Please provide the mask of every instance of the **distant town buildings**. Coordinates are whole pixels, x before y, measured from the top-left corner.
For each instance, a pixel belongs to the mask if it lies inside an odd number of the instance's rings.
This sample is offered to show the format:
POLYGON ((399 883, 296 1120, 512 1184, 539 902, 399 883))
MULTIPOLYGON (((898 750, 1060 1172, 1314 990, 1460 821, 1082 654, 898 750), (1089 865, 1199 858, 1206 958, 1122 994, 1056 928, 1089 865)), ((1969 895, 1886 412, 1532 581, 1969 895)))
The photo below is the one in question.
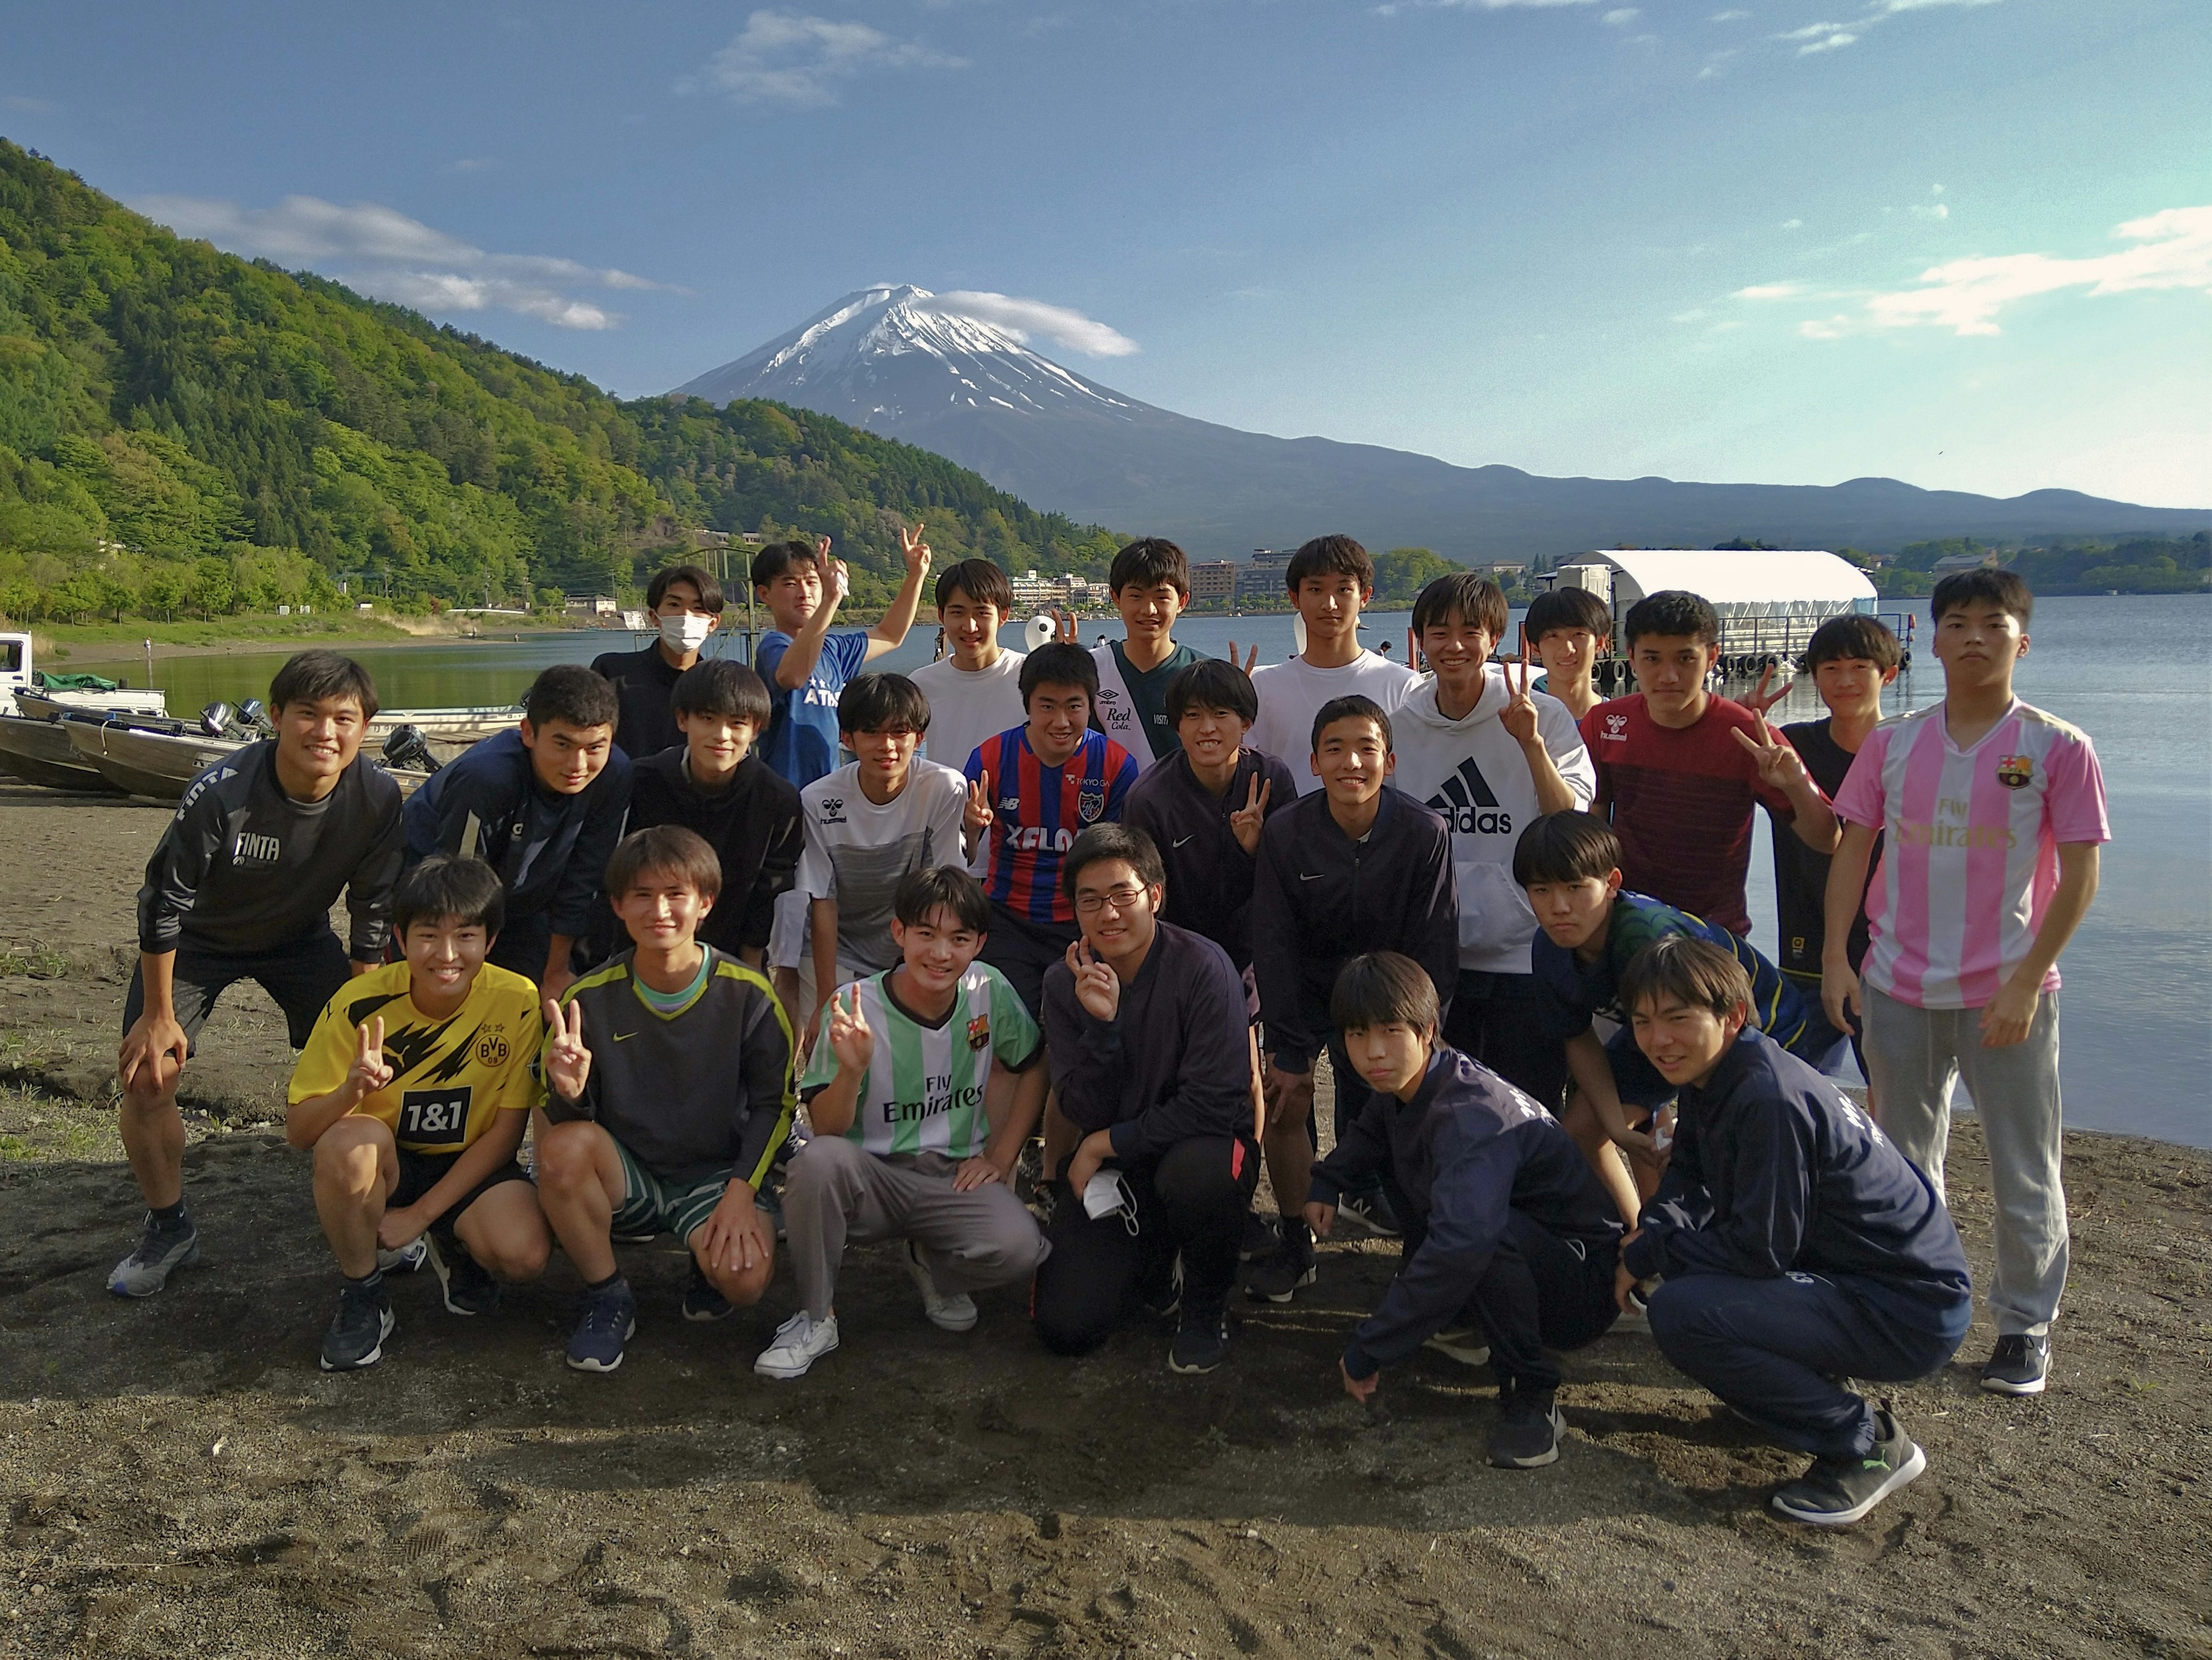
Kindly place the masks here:
POLYGON ((1106 598, 1106 587, 1080 576, 1065 575, 1050 578, 1042 578, 1034 568, 1012 578, 1011 582, 1016 611, 1031 613, 1054 609, 1079 610, 1106 598))
POLYGON ((1237 591, 1238 565, 1233 561, 1221 560, 1195 562, 1190 566, 1191 591, 1190 600, 1194 605, 1212 602, 1226 603, 1234 600, 1237 591))

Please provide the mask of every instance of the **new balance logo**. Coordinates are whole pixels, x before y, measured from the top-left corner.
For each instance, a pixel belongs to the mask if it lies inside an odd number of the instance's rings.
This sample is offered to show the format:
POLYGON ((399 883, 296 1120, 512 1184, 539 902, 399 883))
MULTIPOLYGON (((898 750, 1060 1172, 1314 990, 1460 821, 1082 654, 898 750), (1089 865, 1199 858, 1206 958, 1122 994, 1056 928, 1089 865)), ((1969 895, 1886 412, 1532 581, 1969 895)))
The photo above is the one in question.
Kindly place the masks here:
POLYGON ((1438 793, 1425 804, 1444 815, 1455 834, 1510 835, 1514 828, 1510 814, 1503 810, 1500 801, 1471 756, 1462 762, 1455 775, 1446 779, 1438 793))

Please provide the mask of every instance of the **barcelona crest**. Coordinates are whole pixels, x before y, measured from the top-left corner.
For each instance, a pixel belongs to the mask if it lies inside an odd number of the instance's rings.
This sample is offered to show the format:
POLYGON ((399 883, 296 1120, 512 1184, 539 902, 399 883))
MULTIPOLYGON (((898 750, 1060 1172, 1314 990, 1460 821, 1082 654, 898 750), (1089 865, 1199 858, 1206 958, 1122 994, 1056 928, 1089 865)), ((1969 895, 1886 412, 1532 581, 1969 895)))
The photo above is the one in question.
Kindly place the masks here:
POLYGON ((989 1015, 986 1012, 970 1020, 967 1027, 967 1039, 970 1051, 981 1051, 989 1043, 991 1036, 989 1015))
POLYGON ((2026 755, 2001 756, 1996 763, 1996 775, 1999 782, 2009 789, 2025 788, 2033 781, 2034 770, 2033 758, 2026 755))

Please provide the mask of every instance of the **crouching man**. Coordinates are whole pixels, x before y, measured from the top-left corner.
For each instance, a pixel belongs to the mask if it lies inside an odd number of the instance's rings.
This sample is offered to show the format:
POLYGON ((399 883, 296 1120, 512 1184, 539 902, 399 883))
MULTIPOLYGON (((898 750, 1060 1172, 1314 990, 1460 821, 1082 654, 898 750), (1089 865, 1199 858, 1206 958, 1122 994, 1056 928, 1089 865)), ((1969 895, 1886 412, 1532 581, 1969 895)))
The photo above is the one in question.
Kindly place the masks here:
POLYGON ((1617 1316, 1613 1278, 1621 1225, 1613 1203, 1572 1139, 1540 1105, 1482 1065, 1437 1040, 1439 1003, 1430 973, 1409 958, 1388 951, 1353 958, 1337 976, 1330 1011, 1349 1059, 1373 1094, 1329 1155, 1315 1165, 1305 1217, 1317 1236, 1332 1231, 1340 1189, 1385 1179, 1403 1200, 1404 1257, 1380 1307, 1358 1326, 1340 1363, 1346 1391, 1364 1403, 1379 1386, 1382 1367, 1401 1361, 1425 1342, 1471 1365, 1488 1359, 1499 1381, 1499 1414, 1487 1455, 1498 1468, 1538 1468, 1556 1461, 1564 1423, 1554 1402, 1562 1373, 1546 1351, 1579 1348, 1603 1334, 1617 1316))
POLYGON ((1653 1337, 1670 1361, 1782 1444, 1814 1455, 1811 1469, 1773 1493, 1774 1510, 1814 1526, 1850 1524, 1925 1468, 1925 1457, 1887 1408, 1876 1408, 1839 1380, 1915 1380, 1948 1361, 1969 1328, 1972 1305, 1969 1272, 1955 1225, 1927 1178, 1831 1082, 1749 1025, 1750 982, 1735 955, 1706 941, 1674 934, 1648 946, 1624 970, 1619 988, 1638 1049, 1679 1092, 1679 1118, 1668 1168, 1622 1250, 1615 1289, 1623 1304, 1642 1285, 1653 1337))

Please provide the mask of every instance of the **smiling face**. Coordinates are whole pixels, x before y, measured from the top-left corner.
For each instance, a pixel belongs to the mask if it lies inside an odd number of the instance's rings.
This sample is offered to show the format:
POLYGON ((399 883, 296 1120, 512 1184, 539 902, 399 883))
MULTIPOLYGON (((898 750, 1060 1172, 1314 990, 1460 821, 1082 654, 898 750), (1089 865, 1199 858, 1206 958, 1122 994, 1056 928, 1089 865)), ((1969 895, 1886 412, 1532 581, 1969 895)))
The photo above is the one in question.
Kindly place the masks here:
POLYGON ((1083 686, 1042 681, 1035 686, 1027 699, 1029 744, 1039 760, 1048 766, 1060 764, 1073 753, 1087 728, 1091 713, 1091 696, 1083 686))
POLYGON ((1698 700, 1705 696, 1705 684, 1718 656, 1718 645, 1702 642, 1694 635, 1643 635, 1637 639, 1632 649, 1632 665, 1639 691, 1644 694, 1650 714, 1662 721, 1672 716, 1684 716, 1699 707, 1698 700))
POLYGON ((1455 613, 1425 628, 1420 634, 1420 647, 1440 685, 1448 691, 1462 696, 1480 684, 1487 661, 1497 643, 1494 637, 1480 623, 1455 613))
POLYGON ((1109 964, 1131 956, 1142 957, 1156 934, 1158 909, 1163 897, 1162 888, 1146 885, 1130 864, 1121 859, 1096 859, 1083 867, 1075 880, 1073 903, 1081 933, 1095 955, 1109 964))
POLYGON ((1303 577, 1291 598, 1294 606, 1305 625, 1309 641, 1336 642, 1356 632, 1361 607, 1371 598, 1371 587, 1364 587, 1356 577, 1348 575, 1324 574, 1303 577))
POLYGON ((434 1016, 456 1007, 467 995, 494 940, 481 921, 465 921, 456 917, 416 918, 410 922, 401 945, 410 968, 410 997, 420 1012, 434 1016))
POLYGON ((683 873, 649 869, 641 871, 625 891, 610 897, 612 908, 636 946, 646 950, 672 951, 689 944, 714 903, 714 895, 701 893, 683 873))
POLYGON ((1240 714, 1231 710, 1194 705, 1187 708, 1176 727, 1182 747, 1194 766, 1212 772, 1234 764, 1249 727, 1240 714))
POLYGON ((688 765, 694 781, 710 784, 727 777, 746 758, 759 733, 754 721, 719 714, 678 711, 675 720, 686 744, 688 765))
POLYGON ((1114 591, 1113 599, 1131 642, 1150 644, 1166 642, 1185 603, 1173 585, 1164 582, 1148 584, 1130 582, 1114 591))
POLYGON ((357 754, 368 725, 358 699, 349 695, 316 700, 297 700, 274 711, 279 759, 290 778, 326 787, 351 764, 357 754))
POLYGON ((1935 624, 1934 654, 1944 666, 1948 685, 1962 690, 1986 688, 2008 683, 2014 664, 2027 653, 2030 639, 2014 614, 1994 602, 1977 599, 1949 607, 1935 624))
POLYGON ((1347 1055, 1364 1080, 1376 1091, 1409 1100, 1425 1077, 1432 1050, 1434 1031, 1397 1022, 1344 1030, 1342 1036, 1347 1055))
POLYGON ((1562 684, 1577 682, 1588 674, 1595 660, 1600 644, 1599 637, 1590 629, 1580 627, 1552 629, 1534 644, 1534 652, 1548 675, 1557 676, 1562 684))
POLYGON ((1359 806, 1375 799, 1395 769, 1395 760, 1381 730, 1370 718, 1348 715, 1323 727, 1310 764, 1332 802, 1342 806, 1359 806))
POLYGON ((959 588, 950 591, 945 602, 939 609, 939 618, 950 652, 957 666, 972 670, 989 666, 987 660, 996 647, 999 631, 1006 619, 993 602, 974 599, 959 588))
POLYGON ((789 564, 768 582, 757 586, 757 593, 779 630, 795 635, 821 606, 823 591, 822 572, 817 562, 804 560, 789 564))
POLYGON ((840 738, 856 757, 862 788, 873 800, 887 800, 903 787, 922 736, 909 727, 896 726, 870 732, 842 732, 840 738))
POLYGON ((583 727, 555 717, 538 728, 526 718, 520 724, 521 739, 531 754, 532 770, 539 782, 556 794, 579 794, 590 786, 605 767, 612 747, 614 728, 612 724, 583 727))
POLYGON ((934 1000, 950 995, 979 954, 987 936, 963 925, 950 906, 939 905, 920 921, 909 926, 893 919, 891 934, 902 953, 905 970, 916 992, 934 1000))
POLYGON ((1840 715, 1879 715, 1882 690, 1897 678, 1898 669, 1893 666, 1885 669, 1866 658, 1831 658, 1816 664, 1813 675, 1816 690, 1825 706, 1833 714, 1840 715))
POLYGON ((1616 868, 1602 879, 1586 879, 1572 881, 1537 881, 1524 889, 1538 925, 1554 944, 1572 951, 1589 946, 1609 917, 1621 885, 1621 873, 1616 868))
POLYGON ((1674 1085, 1703 1085, 1744 1028, 1748 1011, 1739 1004, 1723 1015, 1704 1004, 1687 1004, 1663 994, 1642 1000, 1630 1015, 1635 1043, 1662 1076, 1674 1085))

